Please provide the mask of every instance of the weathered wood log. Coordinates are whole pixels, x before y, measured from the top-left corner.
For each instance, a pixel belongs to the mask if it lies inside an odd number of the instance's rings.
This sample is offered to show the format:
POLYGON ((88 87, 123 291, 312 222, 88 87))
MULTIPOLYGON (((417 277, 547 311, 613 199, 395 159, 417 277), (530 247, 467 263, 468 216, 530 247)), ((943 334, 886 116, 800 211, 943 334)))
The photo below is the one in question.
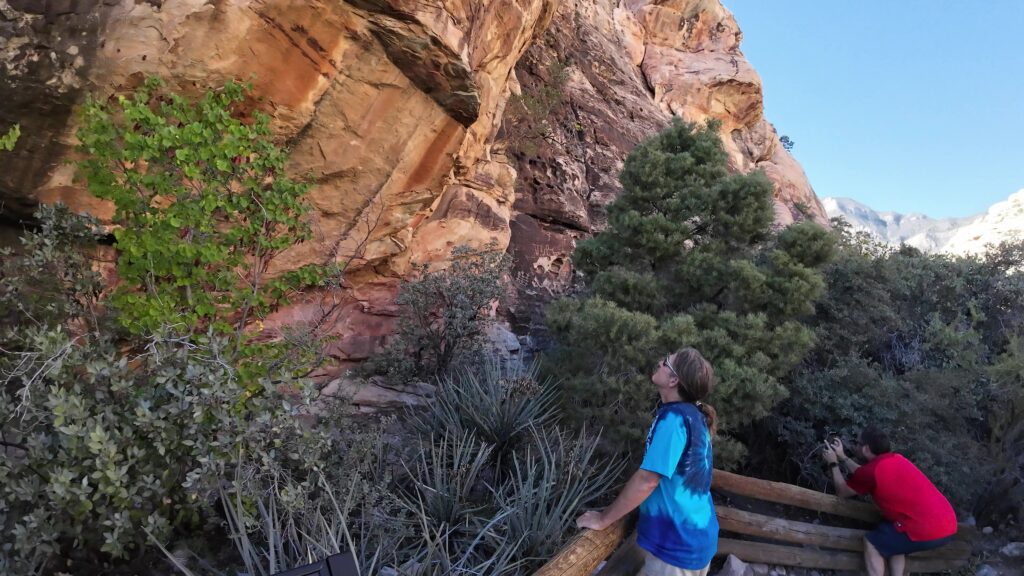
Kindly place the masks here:
MULTIPOLYGON (((721 556, 732 554, 745 561, 750 562, 819 569, 864 571, 863 554, 855 552, 830 550, 815 550, 804 547, 746 541, 720 537, 718 544, 718 551, 716 555, 721 556)), ((915 555, 908 556, 906 568, 911 572, 940 572, 966 565, 969 559, 967 555, 956 558, 938 558, 915 555)))
POLYGON ((608 559, 606 563, 597 574, 597 576, 635 576, 643 566, 644 562, 644 555, 643 551, 636 543, 636 533, 634 532, 608 559))
POLYGON ((864 530, 835 527, 788 520, 740 510, 724 506, 715 506, 721 530, 797 544, 810 545, 843 550, 858 551, 863 550, 863 542, 864 530))
MULTIPOLYGON (((721 529, 725 531, 789 543, 860 552, 863 550, 863 540, 866 530, 835 527, 782 519, 723 506, 715 506, 721 529)), ((971 552, 971 545, 963 536, 967 527, 962 527, 964 531, 958 533, 957 539, 938 549, 921 553, 917 557, 955 558, 968 557, 971 552)))
POLYGON ((784 504, 869 522, 879 522, 882 518, 876 506, 868 503, 846 500, 830 495, 783 483, 757 479, 715 469, 713 473, 712 488, 718 490, 780 504, 784 504))
POLYGON ((734 555, 747 562, 821 569, 844 570, 860 570, 864 568, 862 554, 843 551, 820 551, 799 547, 753 542, 728 538, 719 538, 717 556, 734 555))
POLYGON ((625 537, 629 519, 623 518, 602 531, 584 530, 563 547, 560 552, 537 571, 534 576, 590 576, 599 564, 606 559, 625 537))

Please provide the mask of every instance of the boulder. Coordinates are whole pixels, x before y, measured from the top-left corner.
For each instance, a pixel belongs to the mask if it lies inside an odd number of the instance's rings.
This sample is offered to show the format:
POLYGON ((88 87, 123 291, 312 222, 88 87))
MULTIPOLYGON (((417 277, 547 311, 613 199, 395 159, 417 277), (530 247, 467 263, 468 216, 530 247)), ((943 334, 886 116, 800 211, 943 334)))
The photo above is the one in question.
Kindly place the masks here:
POLYGON ((1011 542, 1000 548, 1000 555, 1010 558, 1024 558, 1024 542, 1011 542))
POLYGON ((1000 576, 1000 572, 996 569, 990 565, 986 564, 982 564, 976 569, 975 576, 1000 576))
POLYGON ((730 554, 726 559, 721 569, 717 574, 717 576, 752 576, 753 572, 747 564, 734 555, 730 554))

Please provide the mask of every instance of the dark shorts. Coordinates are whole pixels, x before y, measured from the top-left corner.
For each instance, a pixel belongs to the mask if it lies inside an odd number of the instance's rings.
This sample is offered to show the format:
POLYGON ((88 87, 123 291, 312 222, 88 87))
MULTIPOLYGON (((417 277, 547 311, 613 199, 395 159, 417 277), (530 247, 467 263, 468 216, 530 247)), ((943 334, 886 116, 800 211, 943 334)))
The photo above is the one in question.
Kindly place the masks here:
POLYGON ((935 549, 947 544, 953 536, 927 541, 913 541, 904 533, 897 531, 894 525, 888 521, 880 525, 874 530, 867 533, 866 538, 879 552, 883 557, 887 558, 935 549))

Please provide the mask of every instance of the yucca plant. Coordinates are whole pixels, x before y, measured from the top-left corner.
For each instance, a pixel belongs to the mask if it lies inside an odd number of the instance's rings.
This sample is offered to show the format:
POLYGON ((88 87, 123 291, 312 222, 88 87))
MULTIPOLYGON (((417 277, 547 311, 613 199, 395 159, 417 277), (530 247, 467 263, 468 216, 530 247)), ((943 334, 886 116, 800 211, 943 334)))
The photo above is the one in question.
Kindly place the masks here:
POLYGON ((545 430, 531 429, 531 443, 514 459, 506 482, 494 492, 494 498, 504 516, 503 523, 507 531, 507 538, 521 542, 516 558, 527 563, 536 563, 551 556, 563 545, 568 535, 572 533, 573 523, 584 507, 608 492, 622 470, 623 462, 615 463, 594 457, 600 437, 588 436, 584 429, 574 436, 558 427, 552 427, 545 430))
POLYGON ((469 432, 458 433, 445 430, 438 436, 423 439, 414 470, 407 470, 412 480, 412 490, 402 499, 408 509, 414 513, 420 513, 431 521, 431 525, 436 527, 445 526, 463 530, 468 529, 471 518, 479 516, 483 506, 473 501, 472 493, 480 488, 479 479, 490 458, 493 448, 479 440, 469 432))
MULTIPOLYGON (((373 511, 360 506, 366 480, 358 476, 352 477, 347 486, 333 487, 322 474, 317 474, 317 485, 312 490, 284 479, 274 481, 270 489, 254 500, 255 514, 248 512, 249 507, 238 490, 232 494, 220 492, 230 534, 242 559, 246 573, 252 576, 270 576, 284 570, 314 562, 334 554, 353 551, 362 575, 373 574, 379 569, 382 546, 387 544, 384 532, 369 524, 380 523, 382 518, 372 518, 373 511), (358 537, 370 532, 376 542, 371 543, 358 537)), ((382 521, 399 522, 393 516, 382 521)))
MULTIPOLYGON (((401 553, 400 543, 410 535, 394 529, 408 523, 398 512, 398 506, 384 513, 361 506, 366 487, 361 485, 365 480, 357 476, 351 478, 347 486, 334 486, 320 473, 314 487, 304 486, 288 478, 275 475, 267 489, 253 496, 251 486, 241 489, 237 479, 231 490, 221 489, 219 495, 223 508, 227 532, 234 545, 241 563, 240 570, 219 570, 200 558, 193 558, 201 567, 201 573, 219 576, 239 575, 254 576, 271 576, 285 570, 313 563, 331 555, 347 552, 353 552, 360 576, 370 576, 381 573, 385 558, 409 557, 416 549, 401 553)), ((150 534, 152 542, 160 548, 175 567, 187 576, 195 576, 200 570, 191 570, 181 556, 172 554, 150 534)))
POLYGON ((446 525, 436 526, 423 507, 418 511, 419 527, 413 552, 393 554, 396 560, 403 557, 409 558, 404 562, 394 562, 394 568, 388 567, 383 571, 395 576, 415 576, 488 575, 501 576, 521 573, 522 561, 516 559, 522 540, 511 540, 500 525, 506 517, 506 512, 499 512, 489 520, 480 522, 475 531, 469 534, 446 525))
POLYGON ((478 370, 464 369, 440 379, 435 400, 426 414, 413 416, 414 424, 421 435, 429 436, 448 431, 463 433, 469 432, 492 446, 495 459, 503 461, 529 434, 530 428, 542 428, 557 421, 556 388, 551 380, 539 378, 539 366, 535 363, 526 369, 503 363, 492 357, 487 357, 478 370))

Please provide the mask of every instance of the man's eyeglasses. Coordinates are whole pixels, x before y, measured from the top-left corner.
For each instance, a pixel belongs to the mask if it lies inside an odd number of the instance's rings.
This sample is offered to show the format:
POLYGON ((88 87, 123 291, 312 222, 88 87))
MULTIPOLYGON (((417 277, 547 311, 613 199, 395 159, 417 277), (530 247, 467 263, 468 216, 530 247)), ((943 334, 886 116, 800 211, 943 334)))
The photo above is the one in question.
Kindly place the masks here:
POLYGON ((671 364, 671 354, 661 360, 661 365, 665 367, 679 380, 679 376, 671 364))

